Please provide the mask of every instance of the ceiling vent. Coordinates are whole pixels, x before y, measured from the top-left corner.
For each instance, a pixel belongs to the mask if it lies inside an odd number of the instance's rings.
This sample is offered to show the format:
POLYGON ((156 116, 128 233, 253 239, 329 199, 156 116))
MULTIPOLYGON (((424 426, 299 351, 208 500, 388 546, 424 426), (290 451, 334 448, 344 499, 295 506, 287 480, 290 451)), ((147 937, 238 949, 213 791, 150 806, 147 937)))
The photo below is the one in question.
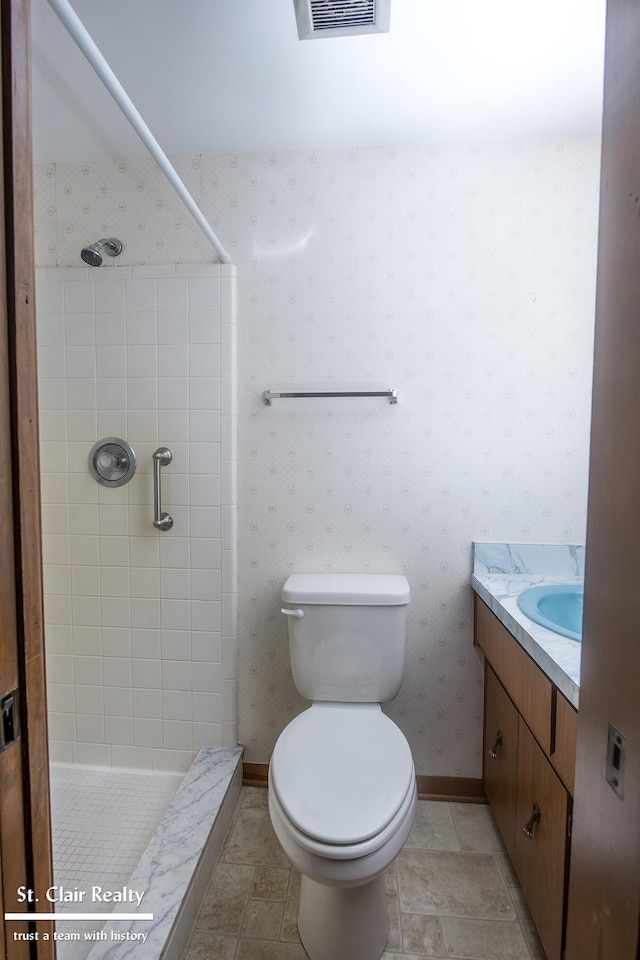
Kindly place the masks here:
POLYGON ((325 38, 360 35, 389 32, 390 0, 294 0, 299 39, 325 38))

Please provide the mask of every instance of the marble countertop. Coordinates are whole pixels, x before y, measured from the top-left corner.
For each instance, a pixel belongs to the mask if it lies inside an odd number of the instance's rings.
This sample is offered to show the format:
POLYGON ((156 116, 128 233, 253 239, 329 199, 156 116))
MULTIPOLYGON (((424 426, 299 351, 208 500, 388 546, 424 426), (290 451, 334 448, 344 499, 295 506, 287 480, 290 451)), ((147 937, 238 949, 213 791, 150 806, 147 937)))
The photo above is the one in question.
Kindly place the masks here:
MULTIPOLYGON (((474 571, 471 577, 471 585, 474 590, 573 706, 578 709, 581 651, 581 643, 564 637, 533 622, 520 609, 517 602, 518 595, 530 586, 553 583, 579 583, 583 581, 583 555, 575 553, 584 548, 568 547, 562 549, 573 552, 564 557, 551 556, 544 573, 545 560, 543 554, 533 563, 530 557, 531 545, 526 545, 528 563, 519 562, 522 551, 518 552, 519 545, 474 544, 474 571), (508 548, 506 552, 496 551, 496 547, 508 548)), ((551 547, 555 551, 561 548, 551 547)))

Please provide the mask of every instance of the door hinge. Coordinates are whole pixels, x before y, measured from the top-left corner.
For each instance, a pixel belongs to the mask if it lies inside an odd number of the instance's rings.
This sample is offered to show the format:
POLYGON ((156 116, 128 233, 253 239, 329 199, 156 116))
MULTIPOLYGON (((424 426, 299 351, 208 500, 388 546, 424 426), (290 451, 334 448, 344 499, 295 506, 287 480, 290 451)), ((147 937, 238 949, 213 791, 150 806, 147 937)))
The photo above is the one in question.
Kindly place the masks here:
POLYGON ((572 833, 572 823, 573 817, 572 813, 569 813, 567 819, 567 835, 568 839, 571 839, 572 833))
POLYGON ((20 725, 18 704, 19 702, 19 693, 17 689, 5 695, 0 701, 0 752, 4 750, 20 739, 20 725))

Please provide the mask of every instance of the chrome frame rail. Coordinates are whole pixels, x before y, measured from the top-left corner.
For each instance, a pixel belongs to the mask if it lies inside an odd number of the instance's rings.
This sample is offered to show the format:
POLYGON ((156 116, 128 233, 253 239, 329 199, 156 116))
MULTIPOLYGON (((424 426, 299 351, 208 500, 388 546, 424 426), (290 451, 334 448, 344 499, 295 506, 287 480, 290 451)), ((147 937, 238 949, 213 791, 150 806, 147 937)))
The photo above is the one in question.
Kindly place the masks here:
POLYGON ((340 391, 318 392, 276 392, 269 390, 263 391, 263 400, 266 405, 271 405, 273 399, 308 398, 346 398, 379 397, 388 398, 390 404, 397 404, 397 389, 390 389, 385 391, 340 391))

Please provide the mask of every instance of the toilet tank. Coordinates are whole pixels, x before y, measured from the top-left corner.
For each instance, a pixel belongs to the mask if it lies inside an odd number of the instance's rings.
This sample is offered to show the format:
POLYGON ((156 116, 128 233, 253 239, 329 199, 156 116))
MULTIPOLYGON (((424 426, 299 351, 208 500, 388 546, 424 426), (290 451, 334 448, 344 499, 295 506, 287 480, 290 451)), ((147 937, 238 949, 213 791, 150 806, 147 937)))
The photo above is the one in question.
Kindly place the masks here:
POLYGON ((380 703, 393 699, 400 689, 405 663, 407 625, 407 608, 410 598, 409 584, 404 576, 381 574, 293 574, 284 584, 282 594, 288 626, 291 665, 295 685, 302 696, 313 701, 380 703))

